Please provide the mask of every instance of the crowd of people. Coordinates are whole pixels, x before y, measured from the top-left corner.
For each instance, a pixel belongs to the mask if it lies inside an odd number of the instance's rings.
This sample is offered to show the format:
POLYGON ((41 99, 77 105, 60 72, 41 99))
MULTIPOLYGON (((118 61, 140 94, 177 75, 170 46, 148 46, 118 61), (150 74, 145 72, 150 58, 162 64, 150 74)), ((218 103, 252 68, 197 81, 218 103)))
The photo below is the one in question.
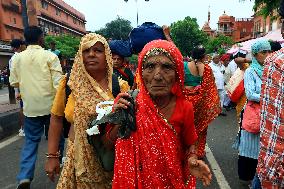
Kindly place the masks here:
MULTIPOLYGON (((9 63, 10 75, 9 79, 10 85, 16 88, 17 99, 21 101, 22 115, 20 131, 25 138, 20 159, 20 170, 17 177, 19 189, 29 189, 33 179, 38 147, 42 135, 45 134, 48 144, 45 167, 46 175, 54 182, 57 175, 60 175, 56 189, 127 188, 196 188, 196 179, 200 179, 206 187, 211 184, 212 176, 209 166, 203 161, 206 155, 205 148, 208 126, 217 116, 226 116, 227 112, 235 107, 239 130, 235 146, 239 152, 238 165, 238 174, 240 180, 255 189, 284 188, 283 131, 284 122, 283 111, 283 72, 284 52, 279 43, 261 39, 252 44, 250 52, 238 51, 233 54, 206 54, 205 47, 197 46, 191 51, 190 58, 184 58, 170 37, 169 27, 163 27, 164 38, 146 42, 138 57, 137 69, 135 74, 128 68, 125 54, 121 53, 118 45, 107 40, 99 34, 89 33, 82 38, 70 73, 63 74, 60 62, 61 54, 52 41, 50 50, 43 49, 44 38, 42 30, 36 26, 29 26, 24 31, 25 43, 19 40, 13 40, 11 44, 15 53, 9 63), (97 125, 97 132, 90 135, 86 131, 92 122, 110 116, 114 119, 120 119, 115 115, 123 115, 127 114, 119 124, 111 122, 97 125), (98 105, 105 102, 112 104, 110 113, 99 118, 98 105), (130 131, 122 123, 128 126, 134 125, 134 129, 130 131), (66 153, 64 153, 65 139, 67 137, 66 153), (133 96, 134 90, 138 94, 133 96)), ((279 12, 284 19, 284 1, 281 1, 279 12)))

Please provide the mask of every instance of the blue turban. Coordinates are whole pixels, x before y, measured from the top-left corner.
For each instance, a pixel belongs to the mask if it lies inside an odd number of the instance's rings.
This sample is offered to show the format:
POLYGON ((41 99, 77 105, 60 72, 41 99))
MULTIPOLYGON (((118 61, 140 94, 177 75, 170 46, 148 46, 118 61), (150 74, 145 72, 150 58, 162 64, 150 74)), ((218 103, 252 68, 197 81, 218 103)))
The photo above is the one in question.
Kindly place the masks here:
POLYGON ((109 45, 110 49, 113 54, 116 54, 122 57, 130 57, 132 55, 129 41, 127 40, 111 40, 109 43, 109 45))

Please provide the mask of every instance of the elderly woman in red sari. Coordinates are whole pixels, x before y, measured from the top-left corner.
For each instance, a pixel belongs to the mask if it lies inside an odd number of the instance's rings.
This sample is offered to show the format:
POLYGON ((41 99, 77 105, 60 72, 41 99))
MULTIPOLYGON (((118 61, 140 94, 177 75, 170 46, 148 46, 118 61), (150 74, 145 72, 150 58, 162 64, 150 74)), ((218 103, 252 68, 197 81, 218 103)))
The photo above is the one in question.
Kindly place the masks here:
MULTIPOLYGON (((194 126, 194 119, 192 103, 186 100, 183 94, 184 74, 182 55, 176 46, 171 42, 163 40, 156 40, 147 44, 139 55, 137 76, 139 92, 136 98, 136 124, 137 130, 131 133, 129 139, 117 139, 116 143, 116 152, 113 183, 113 188, 195 188, 196 183, 195 178, 201 179, 204 185, 209 185, 211 180, 211 174, 207 165, 202 161, 197 159, 197 157, 194 144, 197 138, 194 126)), ((126 98, 130 96, 125 93, 121 93, 116 100, 114 107, 114 112, 122 108, 127 109, 129 104, 126 98)), ((117 129, 112 129, 109 134, 110 138, 115 139, 117 138, 117 129)))

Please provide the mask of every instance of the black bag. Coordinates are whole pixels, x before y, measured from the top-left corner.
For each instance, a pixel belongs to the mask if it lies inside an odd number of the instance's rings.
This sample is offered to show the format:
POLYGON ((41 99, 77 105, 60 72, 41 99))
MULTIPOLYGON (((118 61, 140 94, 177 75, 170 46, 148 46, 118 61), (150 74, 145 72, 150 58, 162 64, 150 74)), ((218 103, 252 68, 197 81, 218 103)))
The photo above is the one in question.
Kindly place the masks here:
MULTIPOLYGON (((105 171, 113 171, 114 164, 115 158, 115 154, 114 145, 112 148, 106 147, 103 143, 101 138, 106 134, 105 129, 106 123, 102 123, 101 125, 100 123, 100 128, 102 128, 99 135, 91 136, 87 135, 88 141, 93 147, 100 162, 105 171)), ((97 125, 96 120, 94 117, 89 126, 89 128, 90 128, 95 125, 97 125)))
POLYGON ((102 137, 106 134, 105 128, 108 122, 116 125, 120 125, 120 127, 118 131, 118 137, 121 138, 127 138, 130 136, 131 132, 136 130, 136 127, 135 122, 136 124, 135 115, 135 100, 137 95, 139 91, 137 90, 132 90, 128 92, 131 96, 131 98, 127 99, 130 103, 130 105, 128 109, 122 109, 119 111, 103 116, 100 120, 96 120, 96 118, 92 118, 91 123, 90 121, 89 128, 90 128, 96 125, 99 125, 100 130, 100 134, 99 135, 91 136, 87 135, 88 142, 92 145, 96 153, 97 157, 98 157, 103 168, 107 171, 113 171, 115 158, 115 152, 114 145, 112 149, 111 149, 105 146, 102 141, 101 138, 102 137))
POLYGON ((166 39, 164 35, 162 27, 159 26, 154 23, 150 22, 145 22, 140 26, 132 30, 129 35, 130 44, 132 51, 132 53, 137 54, 141 52, 145 45, 149 42, 153 40, 160 39, 166 39))

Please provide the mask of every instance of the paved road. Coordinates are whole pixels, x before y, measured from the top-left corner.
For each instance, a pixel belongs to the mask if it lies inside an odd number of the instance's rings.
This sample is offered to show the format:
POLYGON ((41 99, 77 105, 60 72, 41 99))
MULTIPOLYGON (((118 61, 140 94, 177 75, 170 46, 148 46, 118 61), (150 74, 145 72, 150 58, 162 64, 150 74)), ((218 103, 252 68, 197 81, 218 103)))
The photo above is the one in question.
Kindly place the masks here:
MULTIPOLYGON (((238 153, 236 150, 232 149, 232 145, 236 137, 238 129, 236 118, 236 114, 235 111, 230 111, 226 117, 219 117, 213 121, 213 123, 209 126, 207 139, 207 143, 215 158, 227 182, 232 189, 247 189, 250 188, 246 185, 241 185, 238 178, 237 169, 237 165, 238 153)), ((226 189, 224 182, 221 182, 222 189, 226 189)), ((217 180, 223 181, 221 178, 217 180)), ((210 160, 207 153, 208 160, 210 160)), ((223 175, 218 175, 218 177, 223 175)))
MULTIPOLYGON (((15 189, 17 185, 16 180, 16 176, 19 169, 19 159, 22 143, 23 145, 24 139, 25 138, 16 136, 9 139, 15 141, 0 150, 0 188, 3 189, 15 189)), ((42 136, 42 141, 39 147, 38 160, 36 166, 36 170, 34 180, 32 184, 32 188, 35 189, 54 189, 56 185, 50 182, 47 178, 45 174, 44 167, 45 155, 46 151, 47 141, 42 136)), ((0 147, 1 149, 1 145, 0 143, 0 147)))
POLYGON ((9 97, 8 93, 9 95, 8 89, 9 88, 5 87, 1 89, 0 90, 0 104, 8 103, 9 101, 9 97))
POLYGON ((8 89, 9 88, 5 87, 1 89, 0 90, 0 113, 8 112, 19 108, 20 107, 19 102, 18 100, 17 103, 18 104, 10 104, 9 101, 9 94, 8 89))
MULTIPOLYGON (((248 189, 248 187, 240 184, 237 175, 237 152, 230 147, 235 137, 237 130, 234 111, 230 111, 227 117, 218 117, 210 126, 208 132, 208 137, 207 141, 208 145, 207 152, 207 157, 205 161, 209 162, 214 176, 212 183, 208 188, 209 189, 248 189)), ((25 139, 16 136, 0 142, 0 189, 14 189, 16 186, 15 178, 18 171, 20 148, 25 139)), ((55 184, 51 183, 47 178, 44 171, 44 163, 45 159, 44 154, 46 151, 47 142, 43 136, 39 149, 39 156, 36 167, 35 177, 31 187, 34 189, 55 189, 55 184)), ((197 183, 197 188, 204 188, 201 183, 197 183)))

